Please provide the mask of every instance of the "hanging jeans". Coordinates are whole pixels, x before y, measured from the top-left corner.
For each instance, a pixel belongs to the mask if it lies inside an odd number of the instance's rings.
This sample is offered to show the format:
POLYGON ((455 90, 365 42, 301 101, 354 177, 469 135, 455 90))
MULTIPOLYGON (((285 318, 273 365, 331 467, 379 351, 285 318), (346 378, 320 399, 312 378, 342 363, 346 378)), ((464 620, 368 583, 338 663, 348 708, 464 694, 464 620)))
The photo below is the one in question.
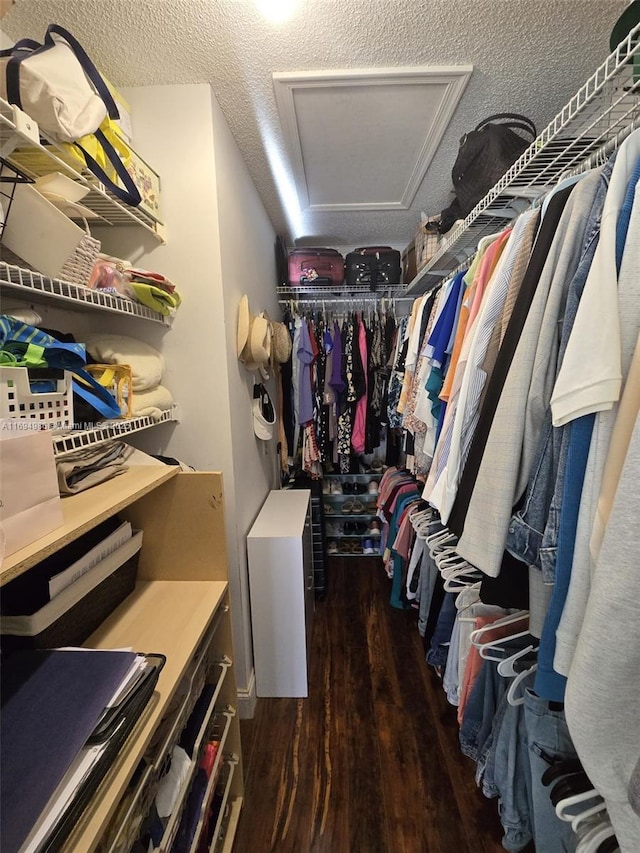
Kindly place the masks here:
POLYGON ((536 850, 546 853, 573 853, 576 848, 576 838, 570 824, 557 818, 550 796, 550 789, 542 785, 542 775, 554 762, 577 757, 568 729, 563 710, 552 710, 553 704, 541 698, 528 688, 525 692, 525 721, 530 765, 534 836, 536 850))

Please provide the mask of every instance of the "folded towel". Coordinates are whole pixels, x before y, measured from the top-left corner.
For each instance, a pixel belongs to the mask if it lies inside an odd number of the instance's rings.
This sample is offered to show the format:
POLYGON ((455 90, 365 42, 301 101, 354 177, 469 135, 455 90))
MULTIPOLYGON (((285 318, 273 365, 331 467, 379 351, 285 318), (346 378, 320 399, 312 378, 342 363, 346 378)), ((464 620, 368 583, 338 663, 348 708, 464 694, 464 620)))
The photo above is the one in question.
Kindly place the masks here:
POLYGON ((139 392, 134 390, 132 411, 133 415, 150 417, 155 420, 160 419, 163 413, 171 408, 174 402, 173 398, 168 389, 163 386, 159 385, 155 388, 139 392))
POLYGON ((112 334, 91 334, 86 336, 85 343, 86 349, 93 358, 101 363, 130 365, 132 371, 134 392, 154 388, 160 384, 165 367, 165 361, 161 353, 146 343, 129 337, 112 334))
POLYGON ((132 291, 136 299, 141 303, 165 316, 167 316, 177 309, 181 303, 181 297, 178 291, 168 292, 162 287, 147 283, 136 281, 131 281, 129 287, 132 291))

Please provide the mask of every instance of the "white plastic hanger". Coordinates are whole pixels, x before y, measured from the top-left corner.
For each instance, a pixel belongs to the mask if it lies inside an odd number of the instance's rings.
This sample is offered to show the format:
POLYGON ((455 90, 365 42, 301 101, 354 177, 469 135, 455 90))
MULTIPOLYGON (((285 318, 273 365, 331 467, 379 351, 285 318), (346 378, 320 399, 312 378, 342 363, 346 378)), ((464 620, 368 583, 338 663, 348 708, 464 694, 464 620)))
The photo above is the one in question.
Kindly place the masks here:
MULTIPOLYGON (((585 820, 601 812, 606 810, 606 804, 603 799, 600 803, 575 815, 571 821, 571 826, 573 831, 576 832, 581 823, 585 820)), ((566 820, 567 818, 563 817, 562 819, 566 820)))
POLYGON ((453 546, 457 544, 457 537, 447 530, 444 530, 427 537, 427 542, 431 556, 435 559, 436 554, 438 553, 447 545, 453 546))
POLYGON ((505 616, 499 619, 473 631, 470 638, 472 643, 478 647, 481 645, 480 638, 486 634, 495 630, 495 629, 519 622, 529 617, 529 610, 520 610, 505 614, 505 616))
POLYGON ((537 664, 534 664, 533 666, 515 676, 507 692, 507 700, 510 705, 517 706, 524 704, 525 700, 524 695, 518 696, 517 692, 520 685, 528 676, 537 670, 537 664))
MULTIPOLYGON (((573 822, 579 814, 584 820, 584 812, 576 813, 574 806, 596 799, 600 801, 597 805, 596 813, 605 805, 599 793, 594 787, 586 791, 566 797, 558 802, 555 808, 556 814, 558 818, 566 822, 573 822)), ((591 807, 585 811, 592 811, 591 807)))
POLYGON ((436 564, 441 572, 451 569, 458 568, 462 566, 466 566, 471 567, 471 564, 458 554, 455 548, 447 546, 440 553, 436 555, 435 560, 436 564))
POLYGON ((511 656, 500 661, 497 668, 499 675, 506 677, 511 677, 519 674, 519 670, 515 669, 514 665, 517 661, 533 652, 537 652, 540 646, 528 645, 528 646, 516 652, 511 656))
POLYGON ((474 576, 460 573, 462 574, 450 575, 444 582, 443 587, 446 592, 458 593, 470 588, 480 589, 481 583, 474 576))
POLYGON ((603 825, 599 825, 589 832, 579 843, 576 849, 576 853, 597 853, 601 843, 616 834, 610 822, 603 825))
POLYGON ((599 800, 598 807, 604 803, 599 793, 594 787, 586 791, 565 798, 559 801, 556 806, 556 813, 559 818, 567 822, 571 822, 576 818, 576 813, 573 807, 582 803, 592 800, 599 800))
POLYGON ((486 660, 491 660, 497 662, 501 662, 505 659, 503 654, 499 655, 492 654, 492 651, 497 650, 504 649, 504 645, 514 639, 528 636, 530 632, 527 627, 527 630, 513 634, 483 643, 477 645, 480 657, 486 660))

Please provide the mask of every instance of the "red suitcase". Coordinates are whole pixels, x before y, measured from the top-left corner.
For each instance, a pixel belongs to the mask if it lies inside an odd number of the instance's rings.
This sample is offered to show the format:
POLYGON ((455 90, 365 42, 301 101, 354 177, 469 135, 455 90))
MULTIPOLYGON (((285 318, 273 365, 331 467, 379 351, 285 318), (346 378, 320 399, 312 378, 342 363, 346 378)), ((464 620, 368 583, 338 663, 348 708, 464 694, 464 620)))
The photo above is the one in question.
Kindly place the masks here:
POLYGON ((288 257, 289 283, 292 288, 309 285, 342 287, 344 277, 344 258, 337 250, 325 248, 300 248, 290 252, 288 257))

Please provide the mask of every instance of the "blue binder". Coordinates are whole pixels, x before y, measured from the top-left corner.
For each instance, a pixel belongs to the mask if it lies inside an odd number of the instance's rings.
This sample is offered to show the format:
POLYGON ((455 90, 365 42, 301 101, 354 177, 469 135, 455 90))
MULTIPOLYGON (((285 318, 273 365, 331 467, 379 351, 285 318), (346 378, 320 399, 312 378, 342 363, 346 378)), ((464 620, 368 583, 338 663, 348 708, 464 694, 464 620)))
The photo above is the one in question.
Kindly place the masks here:
POLYGON ((3 662, 0 671, 0 832, 3 853, 17 853, 72 762, 91 735, 105 709, 128 673, 137 656, 132 652, 83 650, 18 651, 3 662))

